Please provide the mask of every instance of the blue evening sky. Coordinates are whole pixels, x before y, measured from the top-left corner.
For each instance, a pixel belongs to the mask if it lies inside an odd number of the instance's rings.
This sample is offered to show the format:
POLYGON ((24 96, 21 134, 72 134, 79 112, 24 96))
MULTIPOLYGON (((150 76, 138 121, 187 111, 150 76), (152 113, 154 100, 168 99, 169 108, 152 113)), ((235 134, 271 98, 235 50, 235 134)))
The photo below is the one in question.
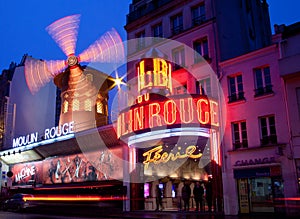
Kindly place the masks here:
MULTIPOLYGON (((113 27, 117 29, 123 40, 126 40, 126 34, 124 28, 126 21, 126 14, 128 13, 130 0, 52 0, 48 1, 38 0, 29 0, 25 1, 19 0, 0 0, 0 74, 4 68, 6 70, 11 62, 20 63, 22 56, 26 53, 34 57, 46 60, 57 59, 65 59, 65 56, 60 49, 44 29, 50 24, 56 20, 69 15, 77 14, 81 14, 81 19, 78 36, 76 54, 78 54, 86 48, 105 32, 113 27)), ((300 21, 300 15, 299 11, 300 5, 300 0, 267 0, 269 4, 270 15, 272 28, 274 24, 284 24, 288 25, 300 21)))

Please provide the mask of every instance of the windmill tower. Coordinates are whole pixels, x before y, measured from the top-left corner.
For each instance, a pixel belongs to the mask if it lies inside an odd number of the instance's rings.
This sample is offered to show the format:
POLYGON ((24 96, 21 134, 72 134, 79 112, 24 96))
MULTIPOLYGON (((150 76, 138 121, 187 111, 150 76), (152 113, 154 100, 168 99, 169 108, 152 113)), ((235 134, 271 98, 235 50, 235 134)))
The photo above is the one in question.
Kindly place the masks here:
POLYGON ((113 29, 107 32, 103 35, 79 55, 75 56, 75 51, 80 15, 72 15, 56 21, 47 27, 46 29, 67 57, 67 60, 53 60, 45 61, 27 57, 25 64, 25 74, 27 85, 32 93, 37 92, 40 88, 53 79, 57 87, 61 89, 61 104, 60 125, 73 121, 75 122, 75 130, 78 131, 97 126, 108 124, 108 109, 107 111, 108 92, 114 85, 114 79, 106 74, 80 64, 81 62, 85 63, 89 62, 116 63, 121 62, 124 58, 124 48, 120 37, 117 32, 113 29))

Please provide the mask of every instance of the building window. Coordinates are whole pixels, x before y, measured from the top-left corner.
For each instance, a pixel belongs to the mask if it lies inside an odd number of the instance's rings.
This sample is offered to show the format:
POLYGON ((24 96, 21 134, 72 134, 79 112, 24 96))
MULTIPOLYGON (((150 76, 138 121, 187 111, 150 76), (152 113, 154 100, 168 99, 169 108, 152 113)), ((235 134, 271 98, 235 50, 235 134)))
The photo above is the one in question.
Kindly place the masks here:
POLYGON ((232 124, 232 128, 233 144, 233 148, 235 149, 244 148, 248 148, 247 131, 246 125, 246 121, 242 121, 238 122, 233 122, 232 124))
POLYGON ((63 113, 67 113, 68 111, 68 106, 69 104, 67 100, 64 100, 63 105, 63 113))
POLYGON ((261 145, 275 144, 277 143, 277 139, 275 123, 275 119, 274 115, 269 115, 271 116, 267 116, 261 117, 259 119, 260 128, 261 138, 261 145))
POLYGON ((84 103, 84 110, 87 111, 92 111, 92 103, 90 99, 89 98, 85 100, 84 103))
POLYGON ((104 114, 104 107, 102 102, 99 101, 98 100, 96 105, 97 107, 97 113, 102 114, 104 114))
POLYGON ((204 95, 211 96, 211 82, 210 78, 205 78, 207 79, 204 79, 197 81, 196 86, 196 93, 199 94, 204 95))
POLYGON ((176 15, 172 17, 171 18, 171 31, 173 35, 175 35, 181 33, 183 30, 183 17, 181 13, 176 15))
POLYGON ((157 42, 161 39, 158 39, 163 37, 162 24, 163 23, 159 23, 159 24, 153 26, 152 29, 152 36, 155 38, 153 39, 155 43, 156 42, 157 42))
POLYGON ((177 48, 172 51, 172 59, 174 64, 173 69, 173 70, 177 70, 184 67, 185 65, 185 57, 184 48, 182 47, 178 48, 177 48))
POLYGON ((93 80, 93 75, 91 74, 87 74, 86 76, 86 80, 90 82, 94 81, 93 80))
POLYGON ((145 31, 142 31, 136 34, 137 42, 137 50, 139 50, 145 48, 146 44, 145 46, 145 31))
POLYGON ((79 104, 80 106, 79 101, 78 99, 74 99, 73 102, 72 112, 73 111, 79 111, 79 104))
POLYGON ((187 85, 180 85, 182 86, 177 86, 179 87, 174 88, 175 94, 179 95, 182 94, 186 94, 187 92, 187 85))
POLYGON ((202 24, 206 19, 205 10, 205 6, 206 5, 203 4, 199 5, 195 7, 191 8, 192 16, 192 25, 195 26, 202 24))
POLYGON ((264 95, 268 94, 273 93, 272 88, 270 71, 270 67, 268 66, 266 67, 258 68, 254 69, 255 83, 255 97, 264 95))
POLYGON ((233 102, 246 99, 244 97, 243 85, 242 76, 243 75, 235 75, 237 76, 232 76, 228 77, 229 97, 228 95, 229 101, 229 102, 233 102))
POLYGON ((193 42, 193 47, 195 52, 194 57, 194 63, 197 63, 201 61, 202 59, 202 57, 206 60, 210 61, 209 54, 208 45, 208 41, 206 37, 205 38, 197 40, 193 42))

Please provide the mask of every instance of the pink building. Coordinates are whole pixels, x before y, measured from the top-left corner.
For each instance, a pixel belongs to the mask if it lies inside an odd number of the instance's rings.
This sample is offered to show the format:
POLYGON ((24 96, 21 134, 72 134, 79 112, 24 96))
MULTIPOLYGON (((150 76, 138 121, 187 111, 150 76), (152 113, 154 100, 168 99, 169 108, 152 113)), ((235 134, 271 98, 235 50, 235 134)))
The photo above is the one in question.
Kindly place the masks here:
MULTIPOLYGON (((299 199, 297 202, 295 197, 299 197, 300 193, 300 128, 299 124, 300 120, 300 74, 299 76, 300 68, 299 58, 300 56, 300 46, 299 42, 300 38, 300 27, 299 22, 288 26, 282 25, 274 27, 279 38, 279 71, 284 83, 284 88, 283 92, 285 97, 287 110, 287 114, 288 120, 287 120, 289 131, 289 153, 287 153, 287 157, 296 165, 291 168, 293 172, 290 177, 290 183, 292 187, 291 193, 286 195, 287 198, 291 198, 291 200, 286 202, 288 206, 299 206, 299 199)), ((290 210, 299 213, 299 209, 295 208, 290 210)))
POLYGON ((225 94, 228 98, 227 102, 227 120, 223 142, 224 151, 223 174, 224 199, 225 211, 230 214, 257 212, 273 212, 282 211, 276 198, 282 198, 284 194, 288 197, 295 193, 295 184, 291 178, 294 174, 294 163, 289 159, 290 151, 288 124, 286 114, 286 107, 282 83, 279 72, 278 61, 279 55, 277 43, 267 47, 220 63, 223 75, 221 81, 222 87, 225 94))

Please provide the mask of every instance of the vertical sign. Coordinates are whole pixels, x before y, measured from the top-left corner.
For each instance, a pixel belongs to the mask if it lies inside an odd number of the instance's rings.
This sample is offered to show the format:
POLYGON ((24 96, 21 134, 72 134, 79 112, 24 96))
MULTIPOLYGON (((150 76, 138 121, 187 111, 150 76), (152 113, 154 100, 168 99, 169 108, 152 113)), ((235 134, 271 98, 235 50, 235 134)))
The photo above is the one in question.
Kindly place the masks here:
POLYGON ((249 213, 249 204, 248 187, 248 179, 238 179, 239 198, 240 213, 249 213))

